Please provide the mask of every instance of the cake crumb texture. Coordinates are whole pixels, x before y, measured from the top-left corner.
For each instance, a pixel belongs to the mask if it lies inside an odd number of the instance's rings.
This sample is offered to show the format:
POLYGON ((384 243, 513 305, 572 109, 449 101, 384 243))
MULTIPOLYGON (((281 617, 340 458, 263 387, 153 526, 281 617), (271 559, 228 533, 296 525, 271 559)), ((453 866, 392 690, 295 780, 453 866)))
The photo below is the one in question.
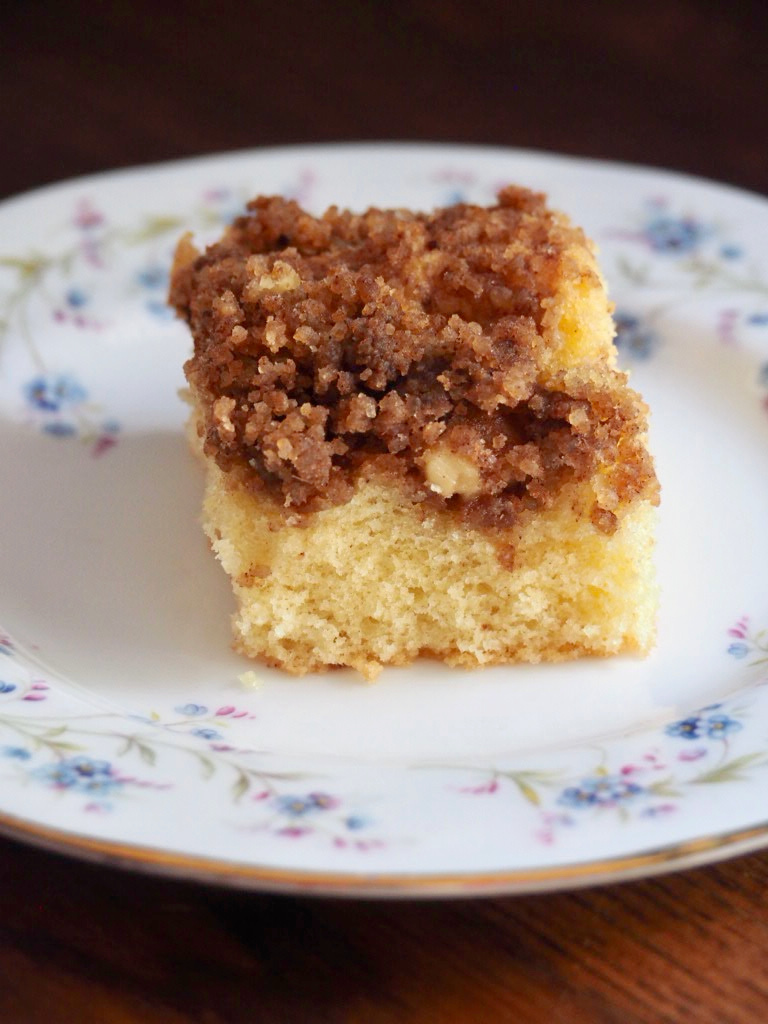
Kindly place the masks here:
POLYGON ((219 560, 232 579, 239 606, 232 625, 237 649, 298 674, 346 664, 372 679, 384 664, 405 665, 419 656, 431 656, 456 666, 475 667, 500 663, 558 661, 585 654, 647 653, 653 641, 656 594, 650 563, 654 522, 653 507, 642 502, 623 519, 621 530, 609 536, 593 527, 587 512, 594 499, 587 485, 566 488, 556 505, 530 522, 518 537, 514 531, 491 538, 438 513, 422 517, 415 506, 402 502, 389 485, 372 482, 360 485, 351 501, 318 514, 304 529, 286 526, 274 508, 266 508, 261 498, 242 489, 230 489, 220 469, 212 465, 205 502, 205 527, 219 560), (507 543, 514 559, 511 569, 498 557, 498 546, 507 543))

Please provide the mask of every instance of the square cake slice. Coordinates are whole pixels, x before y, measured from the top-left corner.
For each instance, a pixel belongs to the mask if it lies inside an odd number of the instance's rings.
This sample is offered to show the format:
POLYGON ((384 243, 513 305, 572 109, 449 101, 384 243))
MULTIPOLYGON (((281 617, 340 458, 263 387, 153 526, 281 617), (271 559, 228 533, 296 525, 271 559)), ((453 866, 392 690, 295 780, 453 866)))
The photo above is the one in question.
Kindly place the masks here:
POLYGON ((192 408, 191 435, 207 469, 203 525, 218 558, 231 579, 238 604, 233 624, 236 649, 294 673, 351 665, 370 679, 386 664, 402 665, 427 655, 461 667, 649 651, 654 639, 657 598, 652 557, 658 484, 646 444, 647 408, 616 366, 611 309, 590 241, 564 216, 549 209, 542 194, 508 186, 491 207, 459 204, 429 213, 374 209, 358 214, 332 207, 318 218, 280 197, 257 197, 216 243, 200 253, 187 235, 178 243, 169 300, 190 326, 195 352, 185 365, 192 408))

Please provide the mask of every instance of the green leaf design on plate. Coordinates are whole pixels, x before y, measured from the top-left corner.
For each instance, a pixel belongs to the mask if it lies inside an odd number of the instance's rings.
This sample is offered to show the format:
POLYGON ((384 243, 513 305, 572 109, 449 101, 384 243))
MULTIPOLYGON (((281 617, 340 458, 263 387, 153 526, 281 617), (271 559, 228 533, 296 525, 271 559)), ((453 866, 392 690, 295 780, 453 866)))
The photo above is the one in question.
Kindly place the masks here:
POLYGON ((768 755, 764 752, 746 754, 732 759, 708 771, 703 772, 691 780, 690 784, 701 784, 743 781, 749 777, 746 773, 747 768, 768 764, 768 755))

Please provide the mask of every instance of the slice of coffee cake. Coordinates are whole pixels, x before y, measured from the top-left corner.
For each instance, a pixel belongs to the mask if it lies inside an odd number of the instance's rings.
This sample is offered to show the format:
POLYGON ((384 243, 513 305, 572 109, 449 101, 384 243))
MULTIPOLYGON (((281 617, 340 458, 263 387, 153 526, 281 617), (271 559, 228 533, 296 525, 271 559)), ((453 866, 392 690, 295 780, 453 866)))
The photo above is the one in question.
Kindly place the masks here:
POLYGON ((646 407, 616 366, 610 306, 589 240, 537 194, 510 186, 490 208, 460 204, 430 213, 371 209, 359 215, 333 207, 318 219, 281 198, 256 198, 219 241, 200 254, 186 235, 178 245, 169 299, 190 326, 195 350, 185 367, 191 391, 193 440, 208 467, 203 525, 238 597, 233 631, 238 650, 297 673, 347 664, 372 679, 383 664, 404 664, 423 654, 462 666, 648 651, 654 639, 656 602, 652 552, 658 485, 646 442, 646 407))

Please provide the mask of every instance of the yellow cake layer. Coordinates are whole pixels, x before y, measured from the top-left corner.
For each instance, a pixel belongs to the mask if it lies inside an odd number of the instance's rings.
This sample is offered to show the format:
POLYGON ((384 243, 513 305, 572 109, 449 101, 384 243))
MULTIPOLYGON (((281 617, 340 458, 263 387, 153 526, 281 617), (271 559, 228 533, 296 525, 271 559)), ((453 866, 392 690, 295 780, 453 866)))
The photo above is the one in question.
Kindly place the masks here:
POLYGON ((317 513, 307 527, 289 527, 272 500, 235 488, 215 464, 208 464, 203 523, 216 555, 232 580, 239 608, 232 621, 236 648, 298 674, 336 665, 350 665, 372 679, 384 664, 406 664, 421 654, 435 656, 450 664, 470 667, 508 662, 555 661, 587 654, 646 653, 653 643, 656 593, 651 557, 656 511, 648 500, 637 502, 611 537, 595 529, 588 516, 595 499, 589 483, 565 489, 553 508, 535 517, 523 529, 493 538, 461 527, 448 513, 424 512, 384 484, 363 482, 348 503, 317 513), (513 569, 504 568, 497 555, 506 543, 514 548, 513 569))

